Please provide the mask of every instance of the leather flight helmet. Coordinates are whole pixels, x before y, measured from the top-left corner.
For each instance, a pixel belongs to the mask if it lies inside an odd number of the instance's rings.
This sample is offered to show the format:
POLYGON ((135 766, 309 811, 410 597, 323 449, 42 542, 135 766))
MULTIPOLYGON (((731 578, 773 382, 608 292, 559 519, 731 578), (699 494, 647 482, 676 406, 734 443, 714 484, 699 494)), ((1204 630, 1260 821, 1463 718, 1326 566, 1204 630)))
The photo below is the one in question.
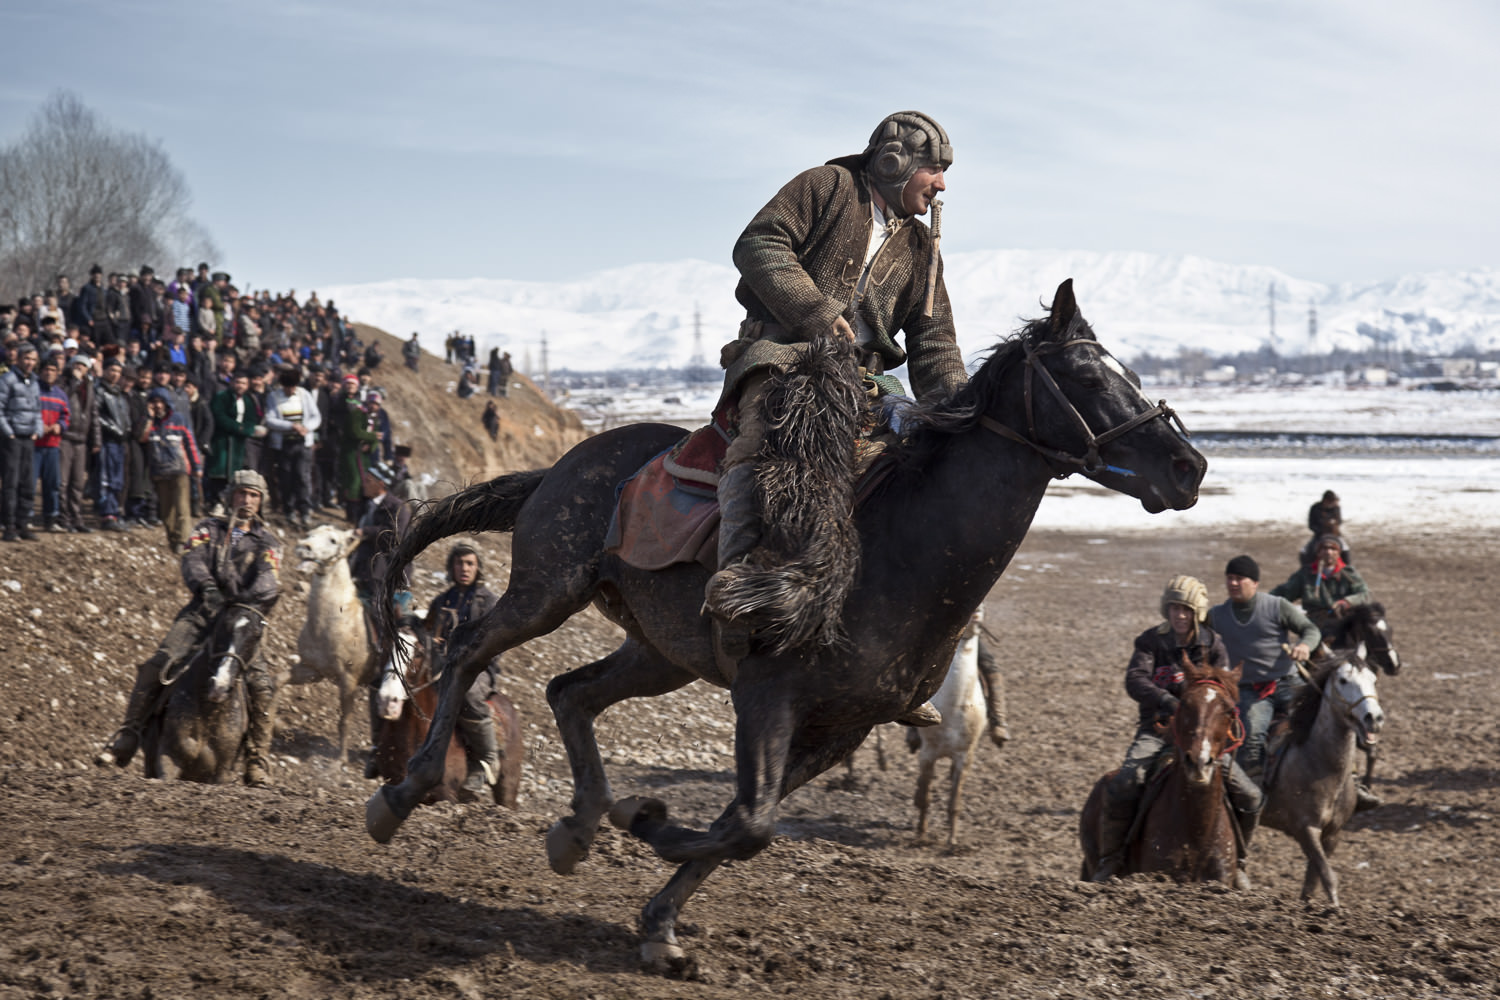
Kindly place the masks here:
POLYGON ((946 170, 953 163, 953 153, 946 131, 928 115, 914 111, 902 111, 890 115, 881 121, 872 134, 864 154, 865 171, 873 187, 885 202, 891 214, 904 215, 902 196, 906 184, 919 168, 925 166, 940 166, 946 170))
POLYGON ((1209 596, 1205 585, 1195 577, 1180 574, 1169 581, 1161 597, 1160 608, 1163 619, 1167 618, 1169 605, 1180 604, 1193 610, 1197 623, 1206 621, 1209 609, 1209 596))

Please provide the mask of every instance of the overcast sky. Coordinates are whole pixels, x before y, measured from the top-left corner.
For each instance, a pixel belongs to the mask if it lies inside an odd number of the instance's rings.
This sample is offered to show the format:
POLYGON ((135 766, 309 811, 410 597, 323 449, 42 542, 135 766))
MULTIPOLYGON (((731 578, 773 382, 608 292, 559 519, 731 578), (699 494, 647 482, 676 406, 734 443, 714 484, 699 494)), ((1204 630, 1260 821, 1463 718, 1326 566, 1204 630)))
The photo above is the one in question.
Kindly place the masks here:
POLYGON ((860 149, 883 114, 914 107, 945 125, 955 148, 943 225, 945 251, 1017 248, 1156 251, 1278 267, 1298 277, 1331 282, 1500 265, 1500 58, 1500 5, 1491 0, 1149 0, 896 4, 878 0, 635 0, 603 2, 211 2, 54 0, 1 6, 0 142, 13 141, 51 91, 68 88, 113 126, 159 139, 191 185, 194 215, 210 230, 238 284, 281 288, 411 277, 567 278, 619 264, 697 258, 724 263, 751 214, 798 170, 860 149))

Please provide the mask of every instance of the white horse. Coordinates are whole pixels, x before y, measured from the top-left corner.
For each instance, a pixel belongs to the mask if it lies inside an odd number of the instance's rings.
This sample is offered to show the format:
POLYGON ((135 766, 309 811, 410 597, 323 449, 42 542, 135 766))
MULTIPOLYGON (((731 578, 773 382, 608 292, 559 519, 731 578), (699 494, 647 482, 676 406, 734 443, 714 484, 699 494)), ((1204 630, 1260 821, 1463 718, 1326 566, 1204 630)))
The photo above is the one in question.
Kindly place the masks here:
POLYGON ((947 846, 953 849, 957 840, 959 804, 967 765, 986 727, 986 706, 978 670, 979 634, 983 613, 981 608, 975 610, 953 657, 945 681, 930 701, 943 717, 941 725, 909 731, 918 739, 919 771, 915 798, 918 814, 916 833, 919 841, 927 838, 931 786, 938 760, 951 759, 947 846))
POLYGON ((374 679, 374 650, 366 627, 364 610, 357 597, 347 558, 359 542, 358 531, 320 524, 299 543, 295 550, 302 571, 312 573, 306 620, 298 638, 299 665, 292 670, 291 683, 305 683, 328 679, 338 687, 340 698, 339 741, 340 761, 347 759, 349 721, 356 710, 359 687, 374 679))
POLYGON ((1308 858, 1301 898, 1309 903, 1320 880, 1332 906, 1338 908, 1337 877, 1329 861, 1341 830, 1355 810, 1356 794, 1354 774, 1357 744, 1374 745, 1385 719, 1376 694, 1376 671, 1356 655, 1346 653, 1324 662, 1305 696, 1292 711, 1287 739, 1270 780, 1261 822, 1294 838, 1308 858))

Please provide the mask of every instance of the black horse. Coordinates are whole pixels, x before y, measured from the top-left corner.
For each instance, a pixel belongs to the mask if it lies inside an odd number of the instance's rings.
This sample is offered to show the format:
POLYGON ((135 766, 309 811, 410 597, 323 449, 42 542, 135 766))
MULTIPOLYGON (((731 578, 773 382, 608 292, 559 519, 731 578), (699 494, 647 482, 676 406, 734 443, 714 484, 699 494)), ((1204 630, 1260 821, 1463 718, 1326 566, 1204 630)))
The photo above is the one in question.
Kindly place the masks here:
POLYGON ((209 637, 176 676, 169 677, 163 706, 146 727, 143 741, 146 777, 173 778, 205 783, 232 782, 240 771, 241 752, 248 726, 248 709, 243 670, 257 653, 266 620, 263 613, 250 605, 230 604, 218 616, 209 637))
POLYGON ((626 631, 625 643, 605 658, 554 678, 547 692, 573 771, 572 810, 546 838, 550 865, 566 875, 585 857, 605 814, 680 868, 642 913, 646 965, 671 968, 684 962, 673 928, 685 899, 724 861, 750 858, 771 843, 780 800, 847 756, 871 731, 931 697, 940 685, 961 633, 1020 545, 1050 480, 1074 472, 1137 498, 1149 512, 1194 505, 1207 463, 1185 439, 1165 403, 1150 404, 1134 375, 1104 350, 1078 311, 1070 280, 1058 288, 1050 314, 1002 344, 952 400, 918 410, 900 448, 901 468, 853 516, 859 547, 859 572, 838 624, 845 641, 807 645, 779 654, 756 648, 738 662, 717 656, 709 619, 700 615, 707 572, 694 564, 645 573, 604 551, 618 484, 685 433, 676 427, 643 423, 603 433, 578 445, 549 470, 506 475, 439 501, 417 520, 387 565, 386 585, 426 546, 460 531, 513 530, 512 573, 507 590, 487 617, 454 632, 438 715, 404 782, 380 788, 366 807, 370 835, 385 842, 442 775, 444 753, 464 691, 492 657, 554 629, 592 602, 626 631), (615 800, 594 738, 594 718, 625 699, 662 695, 700 679, 728 689, 736 712, 736 795, 707 832, 671 824, 664 803, 650 799, 615 800))

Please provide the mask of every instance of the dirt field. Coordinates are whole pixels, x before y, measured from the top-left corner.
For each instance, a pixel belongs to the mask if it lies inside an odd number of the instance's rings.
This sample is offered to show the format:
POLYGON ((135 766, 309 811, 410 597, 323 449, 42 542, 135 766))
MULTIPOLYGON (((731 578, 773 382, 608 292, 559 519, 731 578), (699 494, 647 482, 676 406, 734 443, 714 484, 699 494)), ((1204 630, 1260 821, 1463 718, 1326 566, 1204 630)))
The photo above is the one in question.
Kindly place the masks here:
MULTIPOLYGON (((1380 684, 1389 718, 1378 788, 1388 805, 1355 819, 1336 857, 1345 904, 1342 914, 1300 905, 1301 854, 1283 834, 1261 831, 1249 894, 1135 878, 1105 887, 1077 883, 1077 813, 1093 780, 1124 753, 1134 712, 1120 685, 1132 635, 1151 622, 1162 582, 1177 572, 1199 573, 1219 596, 1222 564, 1242 548, 1287 571, 1301 536, 1269 529, 1256 537, 1198 541, 1045 533, 1031 536, 986 606, 1009 677, 1013 741, 1001 752, 985 744, 967 793, 960 851, 912 843, 914 764, 894 726, 883 732, 889 771, 877 770, 873 740, 858 752, 856 781, 832 772, 785 802, 780 838, 757 859, 723 867, 687 906, 685 943, 698 963, 686 981, 647 976, 638 969, 634 917, 671 871, 634 840, 607 828, 577 875, 562 879, 547 869, 541 837, 568 802, 567 770, 541 692, 548 677, 612 647, 613 628, 590 614, 508 657, 508 689, 523 715, 529 751, 519 811, 448 805, 420 810, 388 847, 364 835, 363 802, 375 786, 334 760, 334 690, 325 686, 289 689, 281 712, 272 789, 164 784, 86 762, 117 722, 131 675, 181 601, 173 561, 140 541, 57 535, 0 553, 0 861, 0 997, 732 997, 778 993, 809 997, 1449 997, 1500 993, 1496 747, 1500 644, 1489 600, 1493 555, 1467 537, 1403 537, 1361 547, 1358 564, 1389 607, 1406 670, 1380 684)), ((601 719, 598 732, 619 795, 651 791, 692 822, 707 823, 729 799, 731 720, 723 691, 699 685, 665 698, 621 706, 601 719)), ((273 615, 270 651, 284 658, 294 646, 303 597, 292 592, 273 615)), ((417 589, 423 604, 435 591, 440 552, 426 556, 417 589)), ((504 577, 505 539, 485 538, 491 580, 504 577)))

